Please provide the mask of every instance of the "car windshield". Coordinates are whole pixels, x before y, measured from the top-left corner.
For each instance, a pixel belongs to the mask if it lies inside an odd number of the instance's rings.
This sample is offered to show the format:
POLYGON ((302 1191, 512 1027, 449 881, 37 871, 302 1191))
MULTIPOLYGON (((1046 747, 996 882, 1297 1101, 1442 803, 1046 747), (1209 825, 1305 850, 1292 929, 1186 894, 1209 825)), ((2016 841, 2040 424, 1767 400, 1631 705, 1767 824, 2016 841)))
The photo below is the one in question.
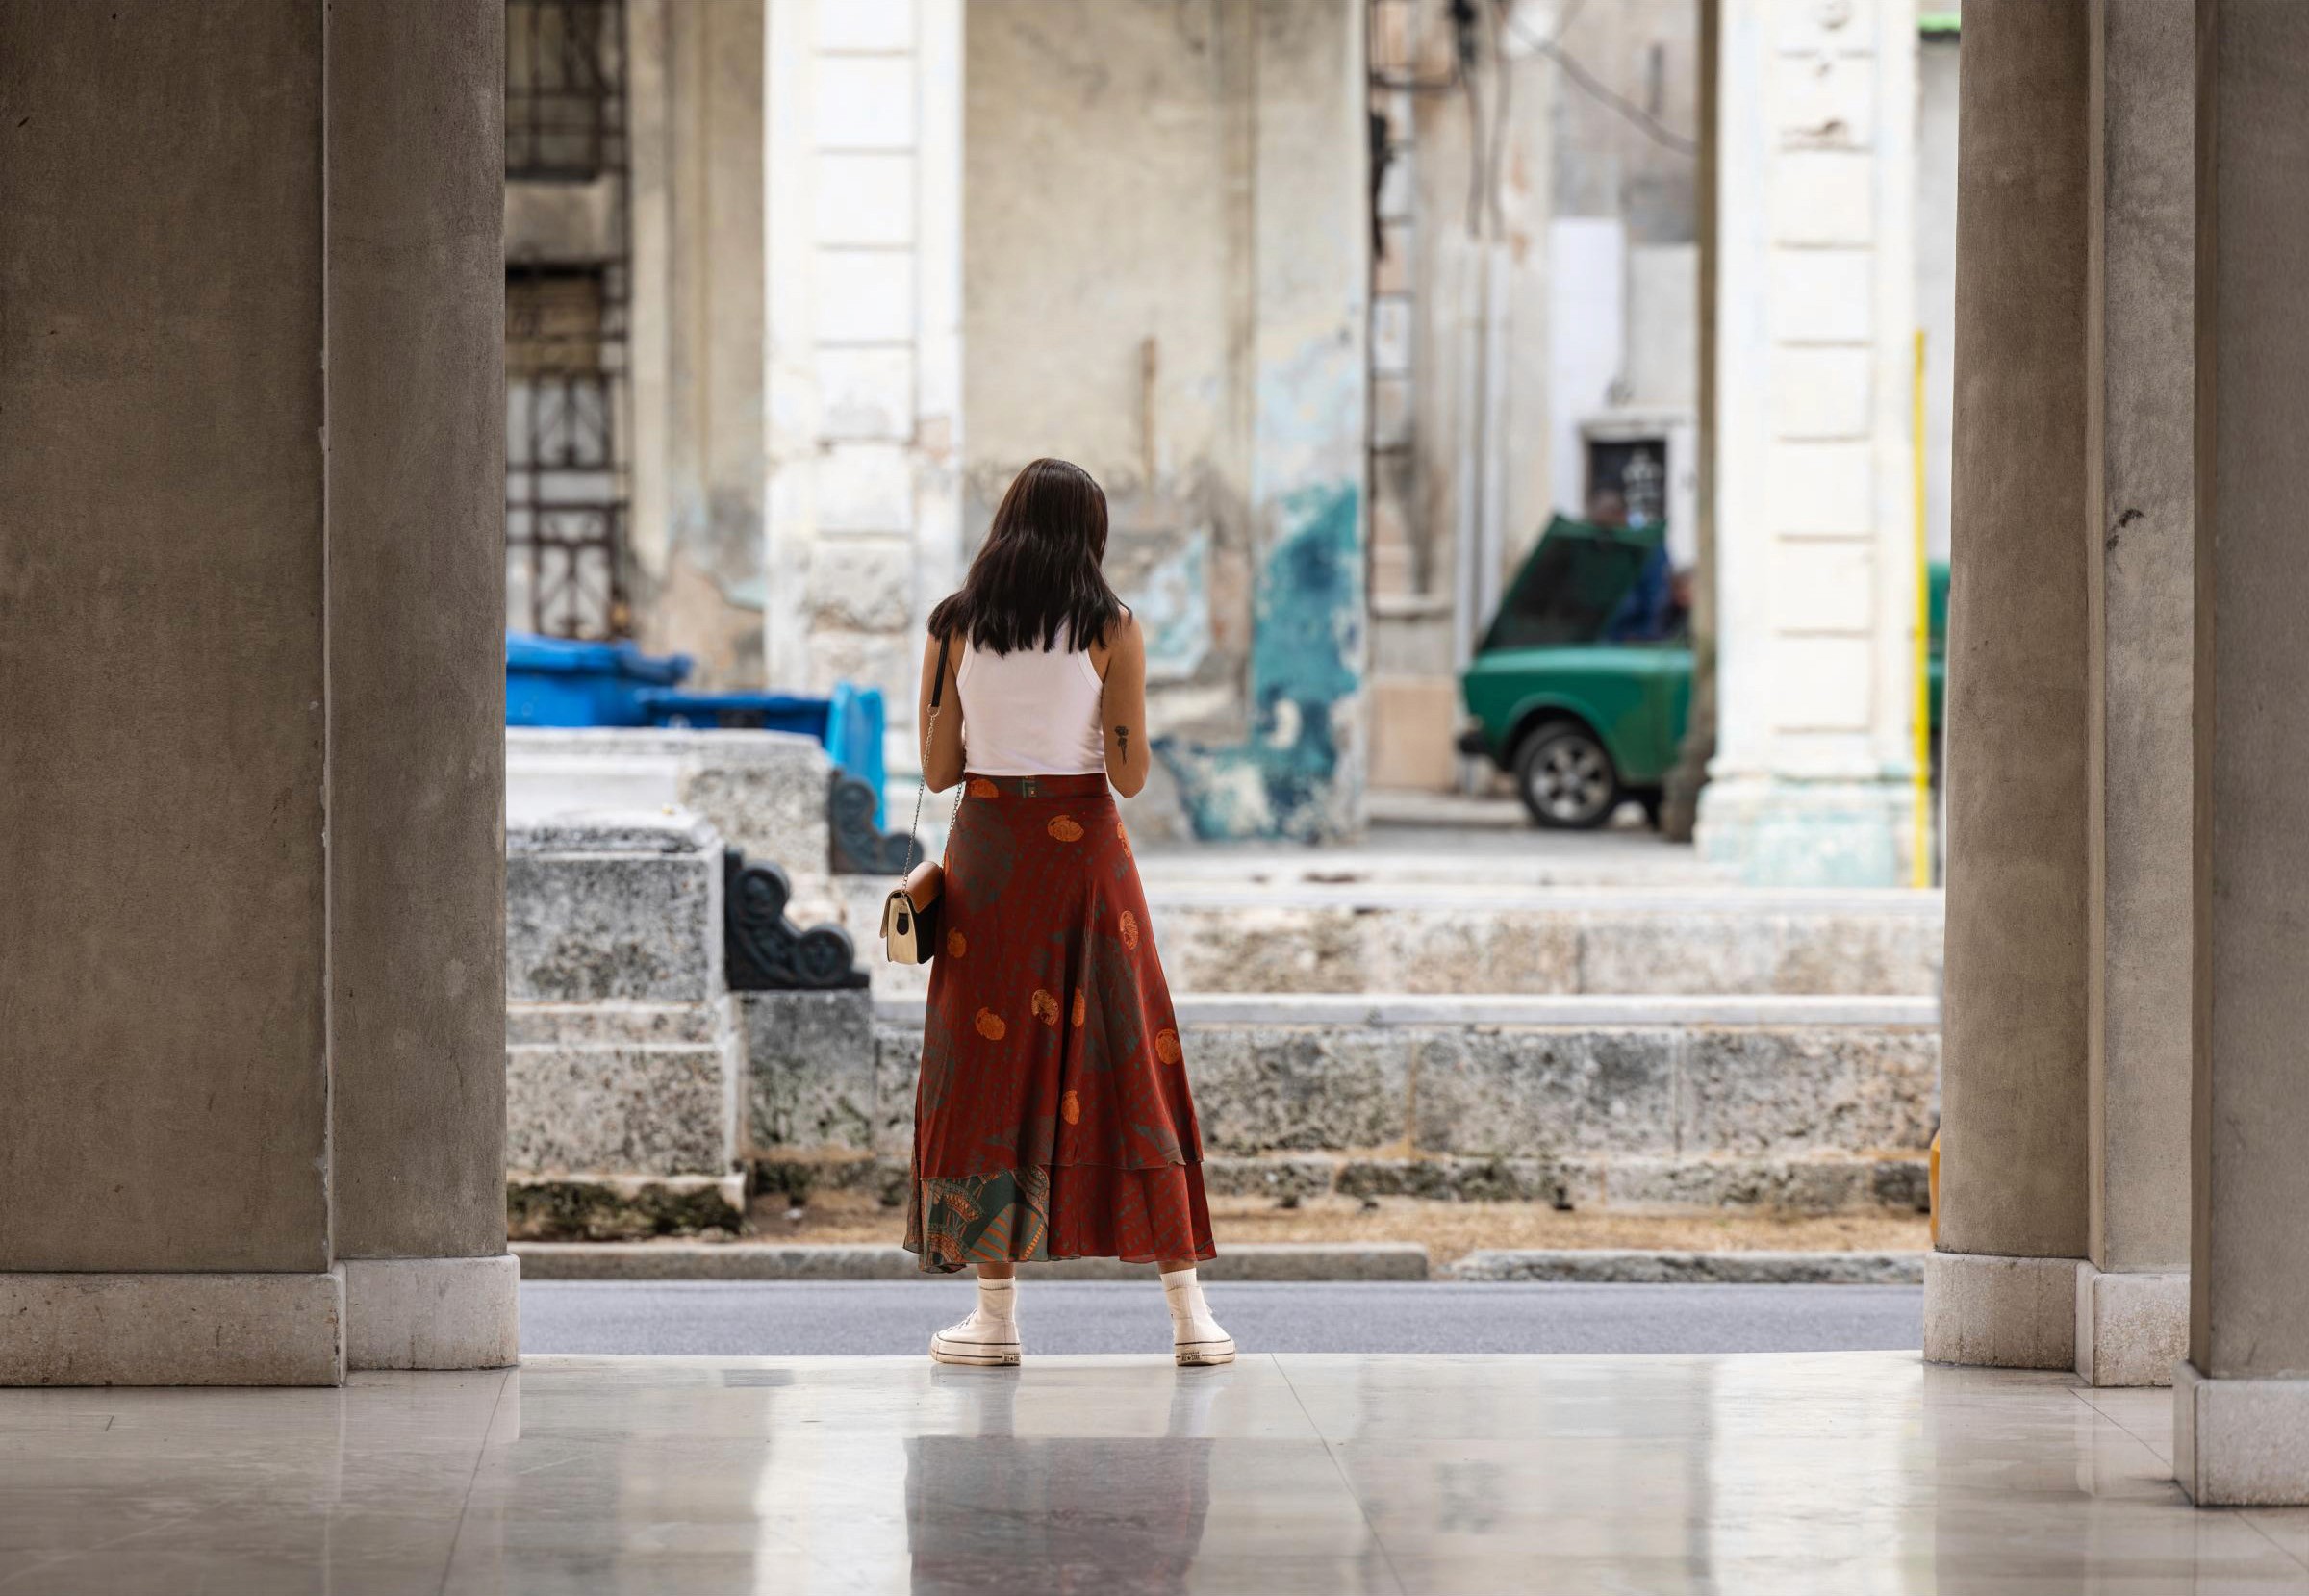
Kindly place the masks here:
POLYGON ((1612 633, 1627 639, 1639 634, 1619 623, 1621 612, 1648 570, 1661 564, 1664 534, 1663 526, 1615 528, 1573 520, 1560 515, 1554 518, 1508 590, 1483 642, 1484 651, 1597 642, 1612 633))

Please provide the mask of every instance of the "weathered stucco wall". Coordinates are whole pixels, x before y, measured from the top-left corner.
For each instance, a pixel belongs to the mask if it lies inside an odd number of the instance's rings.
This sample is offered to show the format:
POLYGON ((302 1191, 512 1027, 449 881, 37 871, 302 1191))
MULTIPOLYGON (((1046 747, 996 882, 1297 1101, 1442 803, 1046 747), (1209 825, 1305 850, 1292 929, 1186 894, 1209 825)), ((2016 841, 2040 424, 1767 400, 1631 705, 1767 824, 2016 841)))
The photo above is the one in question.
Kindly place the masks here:
POLYGON ((698 662, 691 684, 705 689, 764 685, 766 443, 764 420, 766 280, 763 0, 628 0, 625 42, 631 170, 632 541, 635 629, 641 645, 655 651, 688 652, 698 662))
POLYGON ((1251 126, 1248 9, 1204 0, 1179 8, 1129 1, 1085 13, 1062 0, 1002 0, 974 8, 966 45, 965 407, 972 419, 965 472, 965 528, 974 547, 1017 468, 1049 453, 1080 463, 1107 489, 1112 519, 1107 571, 1148 628, 1150 724, 1154 734, 1238 739, 1248 727, 1243 691, 1251 629, 1249 466, 1251 126))
POLYGON ((1164 758, 1135 823, 1183 825, 1205 835, 1335 835, 1358 824, 1362 763, 1364 308, 1369 289, 1360 6, 1352 0, 1124 0, 1086 9, 1063 0, 982 0, 971 8, 966 50, 964 279, 966 543, 976 542, 1015 469, 1040 454, 1075 459, 1108 489, 1114 528, 1107 569, 1150 629, 1150 722, 1164 758))

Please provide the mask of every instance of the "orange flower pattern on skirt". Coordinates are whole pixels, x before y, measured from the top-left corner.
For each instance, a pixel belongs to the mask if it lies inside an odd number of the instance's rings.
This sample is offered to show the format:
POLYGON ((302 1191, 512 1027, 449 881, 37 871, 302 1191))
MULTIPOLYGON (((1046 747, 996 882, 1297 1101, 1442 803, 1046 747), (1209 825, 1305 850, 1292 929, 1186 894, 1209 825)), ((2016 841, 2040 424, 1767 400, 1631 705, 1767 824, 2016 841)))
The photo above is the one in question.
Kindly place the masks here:
POLYGON ((957 928, 948 931, 945 950, 948 956, 954 958, 961 958, 967 953, 967 940, 963 932, 957 928))
POLYGON ((944 895, 950 928, 967 927, 969 957, 932 962, 919 1077, 906 1242, 928 1273, 1008 1259, 1106 1256, 1140 1262, 1215 1255, 1201 1169, 1202 1148, 1175 1011, 1151 933, 1145 895, 1104 776, 988 777, 973 773, 948 848, 944 895), (1011 1025, 1024 1012, 1040 1024, 1011 1025))

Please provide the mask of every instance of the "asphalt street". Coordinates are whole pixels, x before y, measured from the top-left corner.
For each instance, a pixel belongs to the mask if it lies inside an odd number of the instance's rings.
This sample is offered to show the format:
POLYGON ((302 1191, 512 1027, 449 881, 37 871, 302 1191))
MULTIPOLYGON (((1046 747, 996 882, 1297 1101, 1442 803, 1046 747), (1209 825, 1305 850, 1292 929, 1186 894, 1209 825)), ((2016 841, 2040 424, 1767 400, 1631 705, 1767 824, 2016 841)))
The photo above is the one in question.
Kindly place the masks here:
MULTIPOLYGON (((1242 1348, 1263 1352, 1492 1354, 1535 1353, 1718 1353, 1912 1349, 1920 1347, 1921 1289, 1913 1287, 1431 1283, 1235 1283, 1205 1286, 1210 1303, 1242 1348)), ((521 1342, 525 1353, 740 1355, 910 1354, 924 1352, 929 1333, 967 1312, 973 1287, 957 1279, 921 1282, 529 1282, 521 1287, 521 1342)), ((1028 1353, 1158 1353, 1168 1348, 1168 1321, 1156 1283, 1038 1282, 1022 1276, 1019 1318, 1028 1353)))

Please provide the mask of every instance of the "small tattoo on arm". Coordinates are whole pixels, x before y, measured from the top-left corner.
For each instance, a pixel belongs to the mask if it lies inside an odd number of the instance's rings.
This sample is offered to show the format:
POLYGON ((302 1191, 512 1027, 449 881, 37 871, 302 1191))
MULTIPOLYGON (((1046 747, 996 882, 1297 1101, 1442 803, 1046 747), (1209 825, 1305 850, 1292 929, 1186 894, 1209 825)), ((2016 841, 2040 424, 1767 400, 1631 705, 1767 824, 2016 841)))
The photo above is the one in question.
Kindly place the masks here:
POLYGON ((1118 723, 1115 728, 1118 749, 1126 762, 1129 757, 1129 727, 1118 723))

